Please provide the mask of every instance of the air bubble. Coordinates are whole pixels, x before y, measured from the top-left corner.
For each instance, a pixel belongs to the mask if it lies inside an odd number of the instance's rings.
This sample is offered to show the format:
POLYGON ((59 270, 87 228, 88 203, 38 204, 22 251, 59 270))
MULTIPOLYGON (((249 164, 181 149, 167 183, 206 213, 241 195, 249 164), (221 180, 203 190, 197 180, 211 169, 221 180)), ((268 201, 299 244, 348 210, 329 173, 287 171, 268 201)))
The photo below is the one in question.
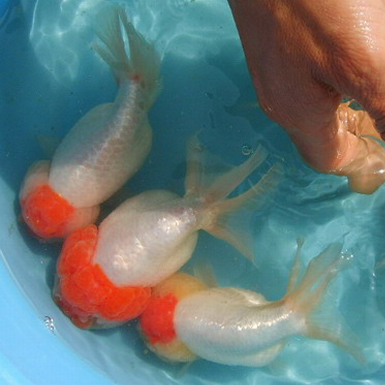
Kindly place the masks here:
POLYGON ((51 331, 55 331, 55 327, 53 318, 49 316, 45 316, 44 319, 45 326, 51 331))
POLYGON ((253 152, 253 150, 251 146, 246 144, 242 146, 241 151, 243 155, 248 156, 252 154, 253 152))

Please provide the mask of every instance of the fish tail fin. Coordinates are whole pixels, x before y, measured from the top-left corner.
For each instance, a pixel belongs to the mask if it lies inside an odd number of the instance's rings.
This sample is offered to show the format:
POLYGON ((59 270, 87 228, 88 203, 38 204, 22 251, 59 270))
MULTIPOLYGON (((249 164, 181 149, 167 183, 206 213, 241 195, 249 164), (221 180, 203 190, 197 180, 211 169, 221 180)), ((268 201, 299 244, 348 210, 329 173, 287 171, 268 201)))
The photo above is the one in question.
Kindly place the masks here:
POLYGON ((198 197, 204 208, 204 213, 201 228, 218 238, 223 239, 237 249, 250 260, 254 261, 253 243, 248 220, 249 213, 261 207, 264 202, 263 198, 278 185, 282 178, 283 171, 281 165, 277 164, 270 168, 260 181, 245 192, 233 198, 227 198, 255 169, 263 163, 268 156, 268 151, 260 145, 245 163, 234 167, 227 166, 227 170, 218 173, 214 176, 205 169, 205 152, 195 135, 190 140, 188 146, 186 186, 186 196, 191 195, 198 197), (248 212, 241 216, 237 215, 242 208, 249 208, 248 212))
MULTIPOLYGON (((342 269, 349 265, 351 258, 341 253, 342 247, 341 243, 332 243, 313 260, 309 264, 302 280, 298 283, 298 252, 293 267, 293 272, 289 280, 288 292, 284 299, 287 305, 294 311, 301 316, 304 321, 304 330, 303 334, 311 338, 328 341, 333 343, 345 350, 361 363, 365 363, 365 359, 362 348, 356 335, 352 332, 333 302, 332 298, 326 298, 327 289, 330 283, 342 269)), ((298 244, 299 250, 302 246, 302 240, 298 244)))
POLYGON ((288 285, 287 284, 286 296, 289 296, 298 286, 300 282, 301 264, 301 255, 302 249, 304 242, 305 241, 303 237, 297 239, 297 249, 290 275, 288 285))
POLYGON ((161 59, 153 44, 147 41, 134 27, 128 19, 123 6, 115 4, 109 4, 100 11, 95 20, 95 32, 103 44, 95 43, 94 48, 99 55, 111 68, 118 82, 127 78, 140 83, 146 94, 149 107, 151 106, 158 94, 161 85, 160 76, 161 59), (125 40, 127 40, 129 45, 129 56, 128 54, 125 40))

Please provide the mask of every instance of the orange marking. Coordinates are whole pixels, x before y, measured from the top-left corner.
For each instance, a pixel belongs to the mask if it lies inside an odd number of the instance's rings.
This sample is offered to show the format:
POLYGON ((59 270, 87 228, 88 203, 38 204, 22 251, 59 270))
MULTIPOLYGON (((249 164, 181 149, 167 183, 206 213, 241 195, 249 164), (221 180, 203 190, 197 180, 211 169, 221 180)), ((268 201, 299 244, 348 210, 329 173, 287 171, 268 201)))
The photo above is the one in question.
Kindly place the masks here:
MULTIPOLYGON (((81 273, 68 276, 64 276, 60 281, 60 291, 61 295, 68 305, 72 306, 75 310, 75 307, 83 312, 91 315, 97 311, 97 306, 90 302, 86 294, 83 290, 78 284, 77 279, 81 273)), ((75 311, 74 314, 77 312, 75 311)))
POLYGON ((131 287, 127 286, 123 287, 117 287, 111 283, 110 287, 112 288, 110 295, 106 299, 99 308, 100 315, 109 320, 124 321, 133 319, 139 316, 145 309, 149 301, 151 294, 151 287, 131 287))
POLYGON ((38 237, 45 238, 49 238, 64 237, 66 233, 66 226, 71 217, 75 213, 75 208, 65 199, 57 193, 48 185, 42 185, 33 191, 21 202, 22 210, 22 215, 25 221, 30 228, 38 237))
POLYGON ((80 266, 84 266, 90 263, 96 247, 98 236, 98 228, 94 225, 89 225, 87 227, 73 231, 67 238, 64 244, 58 264, 58 271, 59 275, 71 274, 75 272, 80 266))
POLYGON ((84 328, 90 327, 99 318, 110 321, 124 322, 135 318, 141 314, 147 305, 151 295, 151 287, 118 287, 109 279, 98 264, 93 264, 92 260, 98 237, 98 231, 96 225, 90 225, 82 229, 74 231, 65 241, 61 255, 58 262, 59 286, 59 292, 56 296, 58 304, 77 326, 84 328), (93 319, 91 323, 87 321, 93 319))
POLYGON ((165 343, 171 342, 176 336, 174 325, 174 315, 176 306, 178 302, 177 298, 171 293, 164 296, 155 295, 151 298, 146 310, 142 313, 140 322, 143 331, 147 336, 151 344, 154 344, 158 342, 165 343))

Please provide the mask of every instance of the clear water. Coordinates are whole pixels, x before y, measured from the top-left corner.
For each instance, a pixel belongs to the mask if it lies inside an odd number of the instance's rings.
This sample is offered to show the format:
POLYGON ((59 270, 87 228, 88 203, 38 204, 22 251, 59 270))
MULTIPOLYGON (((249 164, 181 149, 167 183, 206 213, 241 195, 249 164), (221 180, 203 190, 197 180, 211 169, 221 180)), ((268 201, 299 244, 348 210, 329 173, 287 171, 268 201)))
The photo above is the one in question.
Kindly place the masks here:
POLYGON ((89 15, 98 0, 11 0, 7 7, 0 7, 0 188, 2 204, 1 232, 8 238, 0 247, 11 274, 35 309, 36 314, 61 343, 67 344, 93 368, 106 374, 114 384, 131 384, 133 374, 139 384, 153 383, 160 384, 301 384, 318 382, 323 384, 382 383, 385 376, 385 268, 374 273, 374 267, 385 255, 384 219, 385 187, 370 197, 349 192, 345 179, 317 174, 304 165, 284 132, 265 117, 258 107, 234 24, 226 0, 156 0, 126 1, 129 14, 137 27, 147 37, 155 41, 164 56, 163 67, 164 88, 150 116, 154 132, 154 146, 148 161, 128 187, 135 194, 147 189, 165 188, 183 193, 185 145, 187 136, 200 129, 202 139, 210 150, 232 163, 240 163, 248 157, 259 142, 271 151, 270 164, 277 158, 284 163, 286 177, 273 200, 252 218, 258 268, 254 268, 231 248, 205 234, 201 235, 194 259, 210 258, 221 285, 240 286, 262 292, 270 300, 283 296, 299 235, 305 237, 303 263, 307 262, 333 241, 343 241, 345 249, 354 255, 353 264, 332 284, 329 301, 334 301, 364 344, 368 365, 362 367, 342 351, 328 343, 301 338, 292 338, 278 359, 267 368, 251 369, 226 367, 201 360, 188 367, 163 363, 148 352, 138 337, 134 323, 114 330, 93 332, 77 330, 53 304, 50 297, 55 260, 59 252, 58 245, 42 245, 30 237, 18 221, 17 193, 26 170, 32 161, 46 157, 39 143, 39 137, 52 135, 61 138, 79 117, 96 104, 112 100, 116 91, 114 80, 107 67, 95 55, 91 48, 93 36, 89 26, 89 15))

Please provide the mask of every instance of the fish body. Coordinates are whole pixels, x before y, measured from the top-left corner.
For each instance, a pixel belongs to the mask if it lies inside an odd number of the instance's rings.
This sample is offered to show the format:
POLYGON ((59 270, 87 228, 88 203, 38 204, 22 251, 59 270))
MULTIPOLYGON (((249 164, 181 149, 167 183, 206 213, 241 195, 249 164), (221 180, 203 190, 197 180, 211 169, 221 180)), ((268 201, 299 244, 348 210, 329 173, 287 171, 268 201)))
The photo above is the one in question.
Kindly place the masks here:
POLYGON ((148 347, 164 360, 185 362, 200 358, 227 365, 264 366, 273 361, 281 351, 290 337, 297 335, 330 341, 345 349, 359 361, 364 361, 361 350, 353 335, 334 309, 323 304, 324 295, 330 282, 345 265, 350 261, 341 254, 341 245, 333 244, 310 263, 301 281, 298 269, 299 252, 290 279, 286 295, 280 301, 267 301, 262 294, 239 288, 231 288, 205 287, 200 280, 184 273, 177 273, 153 288, 153 292, 148 304, 140 319, 140 330, 148 347))
POLYGON ((69 132, 57 148, 50 163, 44 162, 44 173, 41 172, 41 161, 32 166, 27 174, 20 192, 20 201, 23 218, 34 234, 43 239, 63 238, 71 231, 94 222, 98 216, 99 206, 121 187, 140 168, 150 151, 152 140, 152 132, 148 119, 148 113, 158 94, 160 86, 160 58, 152 44, 148 43, 127 19, 124 9, 118 5, 111 4, 95 18, 95 30, 102 43, 94 46, 96 51, 112 70, 118 83, 118 92, 114 102, 96 106, 80 119, 69 132), (66 211, 66 215, 52 215, 52 204, 56 212, 61 212, 61 204, 66 211), (127 54, 125 39, 129 41, 130 55, 127 54), (52 199, 46 199, 47 192, 52 199))
POLYGON ((179 303, 176 309, 174 319, 174 325, 176 333, 186 346, 198 356, 219 363, 235 365, 262 366, 268 363, 278 355, 284 346, 283 341, 290 336, 304 334, 306 330, 305 319, 283 303, 268 302, 261 294, 236 288, 214 288, 188 297, 179 303))

